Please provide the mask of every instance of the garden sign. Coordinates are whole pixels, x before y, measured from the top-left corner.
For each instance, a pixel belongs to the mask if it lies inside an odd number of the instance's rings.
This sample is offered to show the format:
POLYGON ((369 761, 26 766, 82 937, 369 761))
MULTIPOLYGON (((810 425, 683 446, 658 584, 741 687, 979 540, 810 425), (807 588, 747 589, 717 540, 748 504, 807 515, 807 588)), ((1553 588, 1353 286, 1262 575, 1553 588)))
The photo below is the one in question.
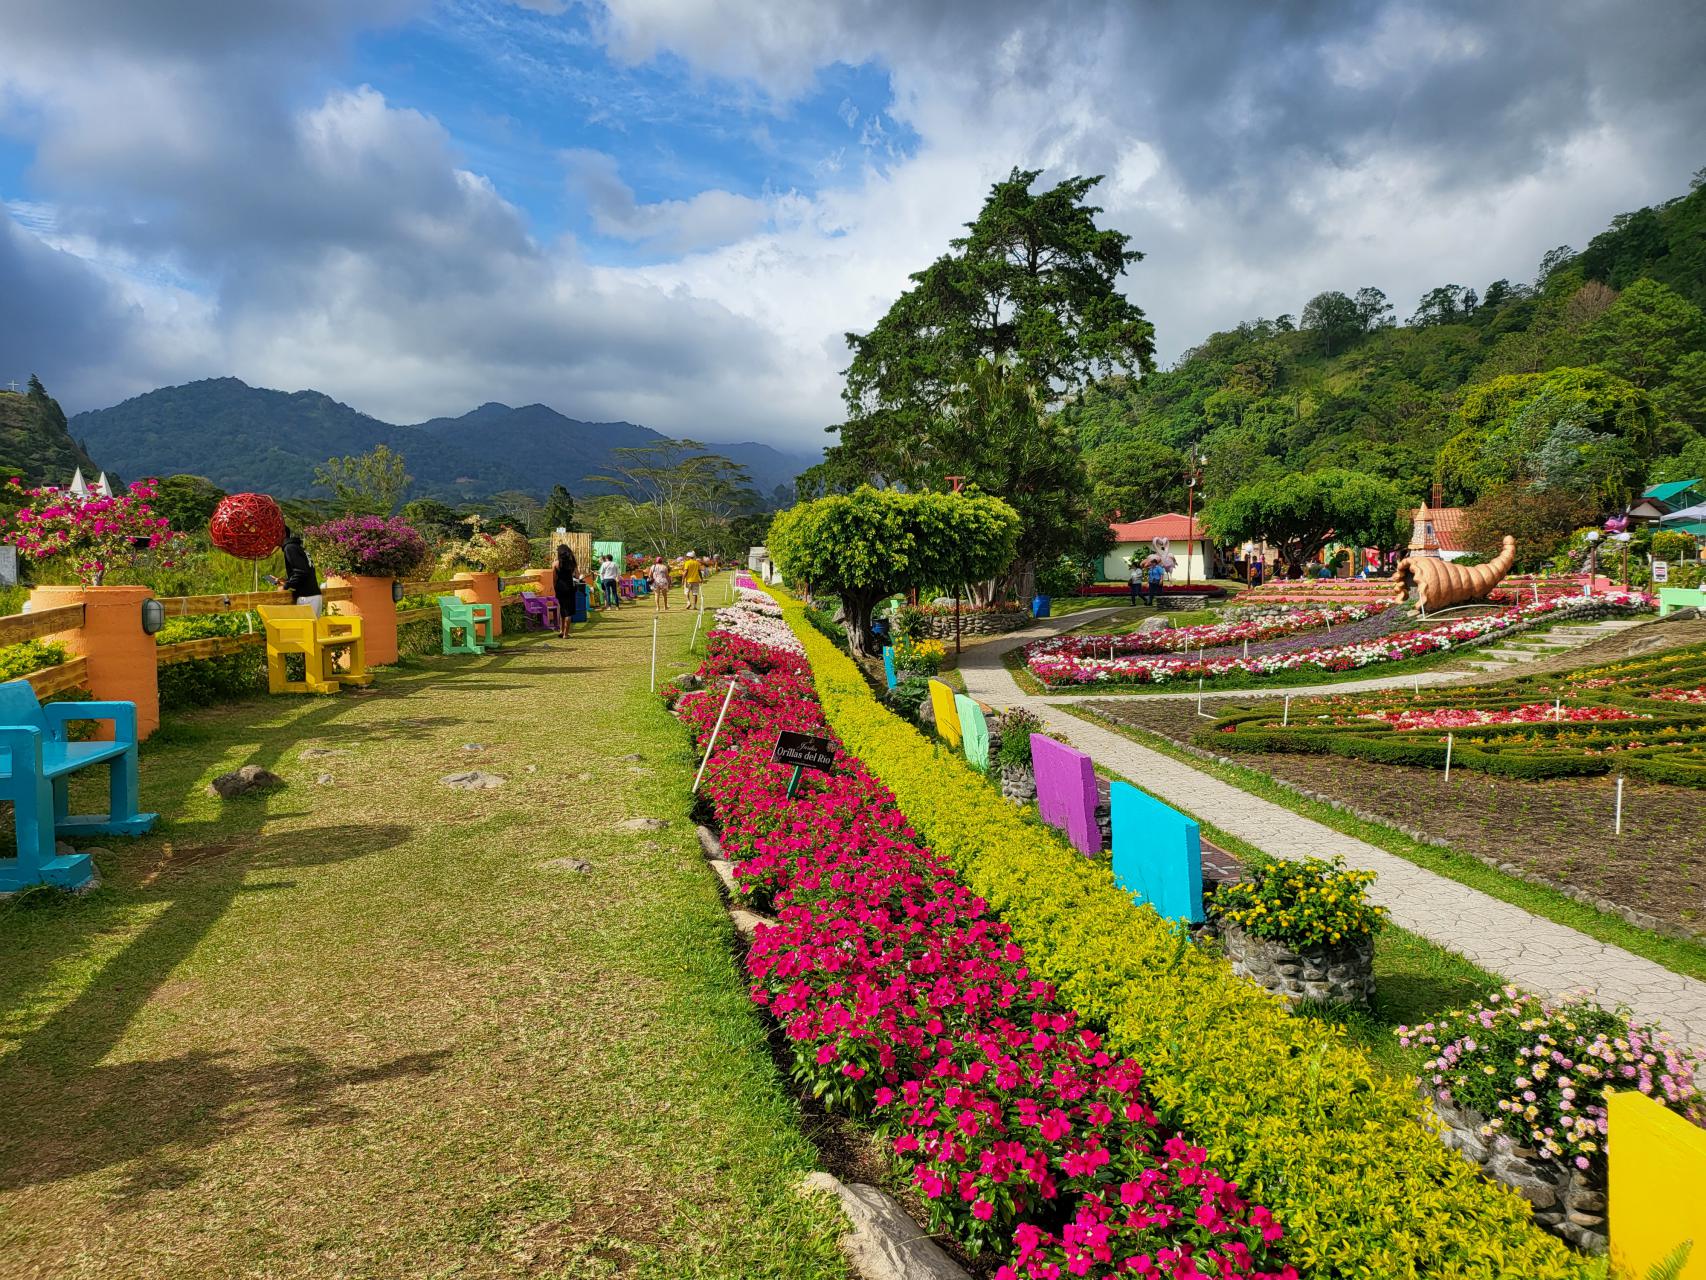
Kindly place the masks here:
POLYGON ((786 793, 790 798, 794 795, 805 768, 826 772, 832 771, 834 764, 834 750, 828 739, 795 732, 779 732, 771 757, 772 763, 779 763, 793 766, 793 772, 786 793))

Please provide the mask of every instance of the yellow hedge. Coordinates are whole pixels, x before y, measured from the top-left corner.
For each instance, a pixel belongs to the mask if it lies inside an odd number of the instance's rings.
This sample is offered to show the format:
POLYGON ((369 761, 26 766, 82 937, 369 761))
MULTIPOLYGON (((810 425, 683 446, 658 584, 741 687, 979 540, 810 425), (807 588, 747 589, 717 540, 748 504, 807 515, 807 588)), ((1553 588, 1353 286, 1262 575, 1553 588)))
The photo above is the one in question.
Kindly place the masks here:
POLYGON ((1424 1104, 1414 1091, 1379 1070, 1332 1027, 1289 1015, 1282 1004, 1196 948, 1180 949, 1167 923, 1114 885, 1105 865, 1087 860, 1001 803, 959 757, 928 741, 879 705, 853 663, 805 621, 800 603, 778 590, 785 618, 805 647, 828 719, 850 750, 893 791, 905 815, 930 845, 950 859, 1010 927, 1037 973, 1058 985, 1062 1000, 1108 1034, 1110 1049, 1141 1062, 1152 1097, 1166 1119, 1209 1150, 1213 1161, 1279 1215, 1288 1232, 1288 1254, 1305 1276, 1403 1280, 1410 1277, 1565 1278, 1593 1275, 1591 1264, 1533 1226, 1526 1203, 1516 1193, 1486 1181, 1423 1126, 1424 1104))

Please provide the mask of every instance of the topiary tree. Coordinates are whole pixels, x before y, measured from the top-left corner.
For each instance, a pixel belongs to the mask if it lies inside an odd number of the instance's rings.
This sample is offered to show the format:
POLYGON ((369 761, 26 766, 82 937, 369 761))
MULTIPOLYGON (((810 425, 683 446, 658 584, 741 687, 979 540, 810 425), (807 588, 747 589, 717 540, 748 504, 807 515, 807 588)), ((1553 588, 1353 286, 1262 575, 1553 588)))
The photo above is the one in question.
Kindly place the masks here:
POLYGON ((865 655, 875 651, 870 623, 874 605, 895 592, 936 583, 965 583, 989 577, 1012 561, 1021 523, 1015 510, 1002 500, 978 493, 908 493, 862 486, 850 494, 830 496, 796 506, 775 516, 768 535, 768 550, 785 577, 840 597, 854 648, 865 655))

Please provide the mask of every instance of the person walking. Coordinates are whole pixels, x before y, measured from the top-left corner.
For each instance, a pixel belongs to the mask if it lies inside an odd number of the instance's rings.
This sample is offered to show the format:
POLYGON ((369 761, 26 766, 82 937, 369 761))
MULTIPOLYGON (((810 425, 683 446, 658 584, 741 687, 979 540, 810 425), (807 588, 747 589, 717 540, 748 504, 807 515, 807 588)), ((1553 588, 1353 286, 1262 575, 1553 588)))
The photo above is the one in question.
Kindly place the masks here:
POLYGON ((682 565, 682 578, 686 594, 687 606, 690 610, 700 607, 701 590, 704 574, 704 566, 697 558, 695 552, 689 551, 682 565))
POLYGON ((617 586, 619 572, 611 554, 605 553, 599 567, 599 578, 604 604, 611 607, 620 607, 620 602, 617 586))
POLYGON ((1136 560, 1128 561, 1128 580, 1129 606, 1136 607, 1141 593, 1144 581, 1144 573, 1142 568, 1136 560))
POLYGON ((665 559, 660 556, 650 570, 649 575, 657 610, 669 611, 668 597, 671 581, 670 569, 665 559))
POLYGON ((1153 607, 1157 605, 1159 596, 1162 590, 1162 583, 1165 571, 1165 566, 1157 560, 1150 564, 1148 571, 1149 605, 1153 607))
POLYGON ((560 544, 557 549, 553 585, 559 613, 559 638, 567 639, 570 635, 577 592, 579 584, 577 563, 571 548, 566 544, 560 544))

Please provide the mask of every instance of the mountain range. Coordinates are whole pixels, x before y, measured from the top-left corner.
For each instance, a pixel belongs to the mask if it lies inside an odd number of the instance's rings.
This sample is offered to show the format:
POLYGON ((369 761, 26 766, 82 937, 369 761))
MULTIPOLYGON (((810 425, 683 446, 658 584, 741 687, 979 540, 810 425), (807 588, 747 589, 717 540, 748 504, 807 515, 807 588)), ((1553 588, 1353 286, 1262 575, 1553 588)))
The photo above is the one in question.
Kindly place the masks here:
MULTIPOLYGON (((314 469, 331 457, 362 454, 383 443, 404 456, 412 481, 411 496, 473 502, 516 489, 542 499, 556 483, 581 497, 608 490, 588 478, 610 469, 617 449, 656 446, 669 438, 657 431, 628 422, 588 422, 570 418, 541 403, 515 407, 491 401, 459 417, 442 417, 411 425, 389 424, 313 390, 286 392, 252 386, 230 376, 157 389, 105 409, 78 413, 69 423, 70 433, 103 468, 128 478, 189 474, 204 476, 228 491, 253 490, 288 497, 318 496, 314 469)), ((794 477, 820 459, 817 453, 783 451, 758 442, 710 443, 705 448, 748 468, 755 490, 769 502, 780 486, 791 503, 794 477)))

